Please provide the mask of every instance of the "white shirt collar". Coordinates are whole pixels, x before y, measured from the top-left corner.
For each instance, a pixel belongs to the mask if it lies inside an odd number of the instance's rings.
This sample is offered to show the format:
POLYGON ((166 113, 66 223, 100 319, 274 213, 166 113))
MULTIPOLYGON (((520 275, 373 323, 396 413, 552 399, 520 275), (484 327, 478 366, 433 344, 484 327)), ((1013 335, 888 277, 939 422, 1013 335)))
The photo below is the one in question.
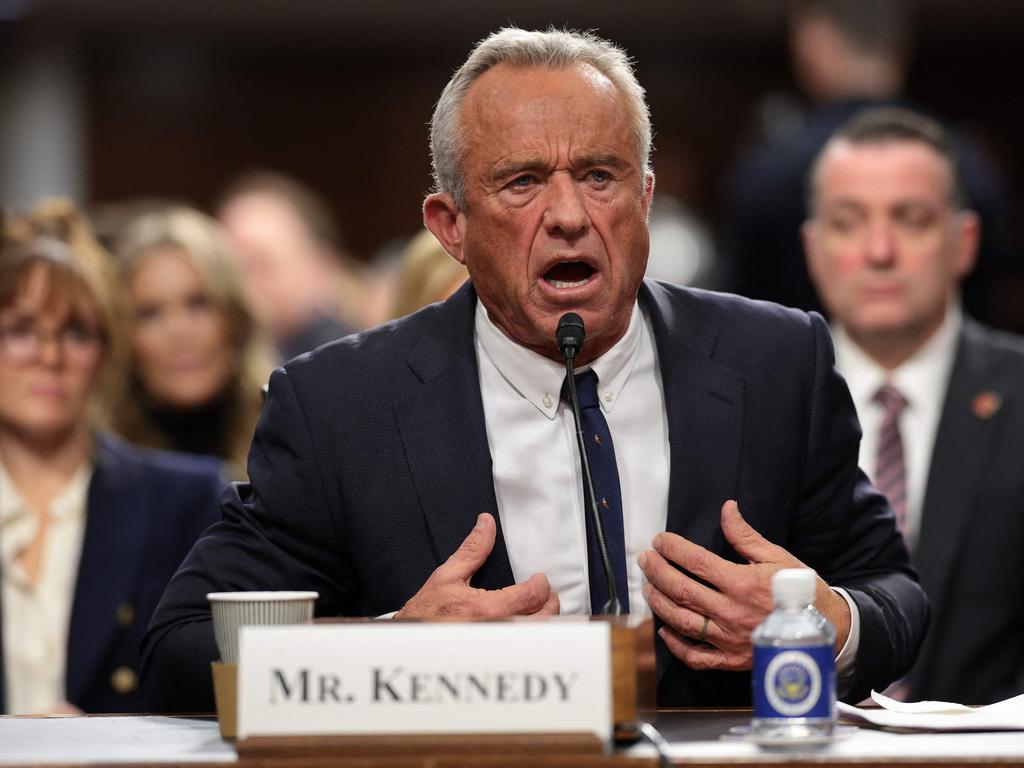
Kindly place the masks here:
MULTIPOLYGON (((491 320, 482 302, 477 301, 475 331, 484 351, 505 380, 528 401, 549 419, 555 419, 558 410, 561 387, 565 377, 564 365, 543 356, 511 340, 491 320)), ((628 326, 622 338, 611 348, 588 366, 580 366, 578 372, 592 368, 598 376, 601 407, 607 413, 611 412, 625 387, 635 364, 643 329, 638 305, 635 301, 628 326)))
POLYGON ((910 358, 891 372, 878 365, 869 355, 854 342, 841 326, 833 327, 833 334, 837 368, 842 371, 855 403, 869 403, 882 385, 888 382, 897 388, 907 400, 909 409, 916 409, 925 400, 936 397, 936 382, 946 382, 953 364, 963 320, 959 304, 953 303, 949 308, 941 325, 926 343, 910 358))

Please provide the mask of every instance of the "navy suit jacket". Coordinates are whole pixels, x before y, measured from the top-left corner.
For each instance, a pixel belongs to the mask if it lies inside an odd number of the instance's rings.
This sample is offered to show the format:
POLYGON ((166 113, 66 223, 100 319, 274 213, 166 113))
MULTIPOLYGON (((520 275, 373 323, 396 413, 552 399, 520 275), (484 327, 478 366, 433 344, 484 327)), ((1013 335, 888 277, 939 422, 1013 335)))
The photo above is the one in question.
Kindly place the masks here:
MULTIPOLYGON (((249 480, 224 496, 223 520, 203 537, 170 584, 145 638, 144 666, 163 696, 159 706, 172 710, 211 709, 209 662, 217 657, 205 594, 213 590, 310 589, 319 590, 318 615, 380 615, 400 608, 466 537, 479 513, 497 511, 474 345, 475 293, 469 283, 448 300, 409 317, 323 347, 276 370, 249 458, 249 480)), ((860 610, 862 629, 854 698, 901 675, 911 664, 927 621, 927 608, 888 505, 856 468, 859 428, 845 384, 834 371, 830 338, 822 318, 750 300, 644 282, 639 300, 653 323, 664 386, 671 451, 668 529, 726 556, 736 558, 720 530, 720 507, 733 497, 751 524, 835 583, 848 588, 860 610)), ((662 704, 712 704, 749 702, 749 674, 690 671, 661 650, 659 698, 662 704)), ((499 523, 497 543, 473 582, 483 588, 505 587, 514 581, 499 523)))
MULTIPOLYGON (((86 522, 70 622, 66 666, 66 696, 70 702, 86 712, 146 712, 145 700, 138 686, 141 638, 166 584, 201 532, 219 518, 218 500, 224 487, 217 460, 150 451, 133 447, 107 434, 98 438, 97 462, 88 489, 86 522)), ((0 703, 4 693, 3 667, 0 663, 0 703)))
POLYGON ((968 319, 964 324, 933 449, 920 534, 914 557, 933 610, 933 622, 911 677, 911 697, 985 704, 1024 693, 1024 560, 1019 551, 1024 538, 1024 471, 1020 468, 1024 446, 1024 340, 990 330, 968 319))

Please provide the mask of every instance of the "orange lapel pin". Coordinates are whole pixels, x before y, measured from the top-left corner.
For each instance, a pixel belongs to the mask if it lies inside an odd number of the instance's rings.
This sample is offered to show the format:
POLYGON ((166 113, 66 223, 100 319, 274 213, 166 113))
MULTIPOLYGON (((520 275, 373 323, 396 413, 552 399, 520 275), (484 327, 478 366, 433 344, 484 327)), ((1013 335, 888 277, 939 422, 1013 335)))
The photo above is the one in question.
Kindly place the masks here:
POLYGON ((976 395, 972 402, 972 409, 976 417, 983 420, 991 418, 1000 408, 1002 404, 1001 396, 998 393, 990 391, 985 391, 976 395))

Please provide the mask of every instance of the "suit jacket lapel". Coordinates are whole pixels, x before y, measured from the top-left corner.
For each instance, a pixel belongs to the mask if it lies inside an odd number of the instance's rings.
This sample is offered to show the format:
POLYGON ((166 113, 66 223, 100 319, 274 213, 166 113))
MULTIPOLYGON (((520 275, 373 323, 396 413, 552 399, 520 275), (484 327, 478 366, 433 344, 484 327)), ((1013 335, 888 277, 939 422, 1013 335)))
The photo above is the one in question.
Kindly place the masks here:
POLYGON ((424 333, 421 343, 409 356, 408 364, 422 384, 411 396, 396 404, 394 410, 413 481, 439 558, 442 562, 457 549, 474 525, 479 513, 490 512, 498 524, 498 537, 491 555, 472 581, 475 586, 491 589, 509 586, 514 580, 499 521, 479 380, 473 331, 476 299, 471 285, 467 284, 437 313, 434 328, 424 333))
MULTIPOLYGON (((654 330, 666 406, 670 448, 670 478, 666 529, 719 554, 731 552, 720 529, 720 509, 725 500, 736 498, 742 425, 743 384, 741 375, 712 360, 718 331, 706 324, 679 302, 670 302, 664 290, 655 283, 645 281, 640 290, 640 300, 648 310, 654 330)), ((658 682, 675 659, 659 639, 655 644, 657 665, 656 676, 658 682)))
POLYGON ((666 403, 671 459, 667 529, 720 554, 729 551, 720 527, 720 510, 725 500, 738 498, 738 473, 742 430, 743 380, 739 373, 716 362, 712 357, 718 333, 678 302, 669 302, 664 290, 655 283, 644 282, 640 296, 649 310, 654 329, 666 403))
MULTIPOLYGON (((940 615, 961 536, 960 532, 967 523, 971 499, 985 461, 988 444, 999 420, 998 411, 983 419, 975 411, 975 398, 992 385, 989 358, 980 330, 971 320, 965 319, 935 442, 923 507, 926 516, 921 527, 921 535, 913 556, 921 582, 933 606, 933 615, 940 615)), ((997 392, 1004 400, 1012 392, 997 392)))
POLYGON ((115 617, 119 603, 131 596, 148 527, 152 505, 137 496, 138 486, 132 494, 124 491, 131 483, 132 465, 122 462, 115 445, 100 439, 98 459, 89 487, 86 523, 69 629, 66 679, 68 699, 73 702, 79 699, 91 684, 116 627, 115 617))

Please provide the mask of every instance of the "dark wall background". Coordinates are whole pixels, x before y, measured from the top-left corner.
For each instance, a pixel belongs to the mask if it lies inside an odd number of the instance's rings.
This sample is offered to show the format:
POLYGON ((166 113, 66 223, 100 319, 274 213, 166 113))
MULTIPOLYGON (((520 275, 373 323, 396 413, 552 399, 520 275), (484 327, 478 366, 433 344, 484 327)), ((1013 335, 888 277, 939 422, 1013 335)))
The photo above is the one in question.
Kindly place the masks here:
MULTIPOLYGON (((174 197, 208 208, 227 177, 252 166, 269 166, 298 175, 326 194, 338 214, 351 252, 364 259, 390 239, 412 233, 419 225, 419 205, 430 184, 426 126, 435 97, 475 40, 505 23, 534 27, 555 24, 594 29, 626 47, 635 58, 640 79, 648 90, 656 133, 655 167, 663 190, 683 196, 703 215, 713 215, 723 172, 754 132, 760 99, 768 92, 795 95, 786 49, 785 0, 637 1, 525 0, 516 3, 313 0, 178 0, 173 4, 140 0, 0 0, 0 5, 18 3, 21 11, 0 26, 0 60, 33 39, 57 37, 79 55, 88 115, 88 193, 95 203, 145 196, 174 197)), ((1013 209, 1024 214, 1021 141, 1024 119, 1015 83, 1024 39, 1024 4, 989 0, 925 0, 920 7, 918 52, 907 89, 911 98, 967 128, 1007 170, 1013 209)), ((1014 247, 1023 243, 1019 214, 1012 219, 1014 247)))

